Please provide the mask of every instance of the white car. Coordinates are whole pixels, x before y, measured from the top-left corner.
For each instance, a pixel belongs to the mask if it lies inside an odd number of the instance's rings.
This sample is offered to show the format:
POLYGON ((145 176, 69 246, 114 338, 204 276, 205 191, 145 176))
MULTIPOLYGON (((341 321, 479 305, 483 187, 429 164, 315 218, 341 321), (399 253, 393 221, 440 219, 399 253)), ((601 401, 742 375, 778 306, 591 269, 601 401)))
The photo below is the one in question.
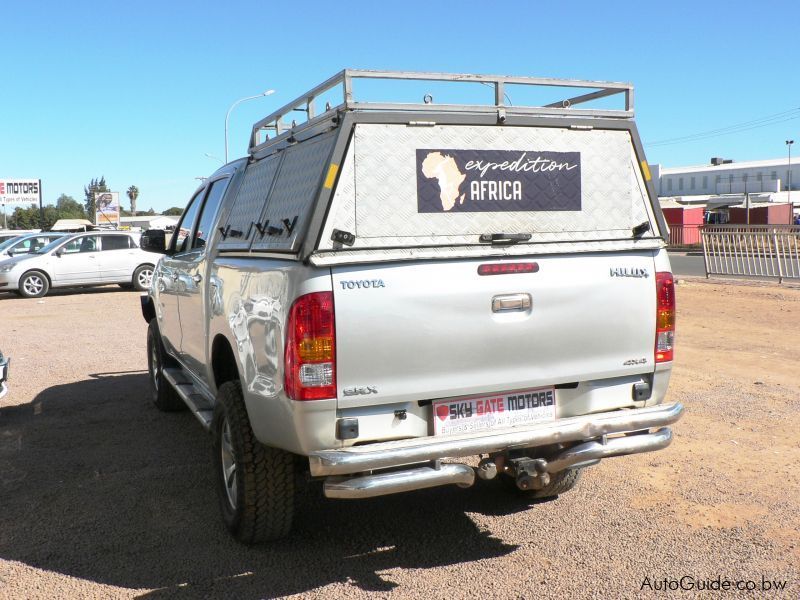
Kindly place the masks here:
POLYGON ((124 287, 145 290, 149 287, 153 271, 153 255, 139 248, 139 234, 117 231, 99 232, 95 231, 75 234, 55 240, 48 245, 32 253, 11 258, 0 263, 0 291, 16 291, 24 297, 43 297, 51 288, 102 285, 117 283, 124 287))
POLYGON ((24 234, 37 232, 39 230, 0 230, 0 243, 2 243, 19 236, 24 234))
POLYGON ((49 244, 55 240, 62 238, 69 234, 61 232, 46 232, 42 233, 24 233, 15 237, 10 238, 0 243, 0 262, 14 256, 29 254, 38 250, 49 244))

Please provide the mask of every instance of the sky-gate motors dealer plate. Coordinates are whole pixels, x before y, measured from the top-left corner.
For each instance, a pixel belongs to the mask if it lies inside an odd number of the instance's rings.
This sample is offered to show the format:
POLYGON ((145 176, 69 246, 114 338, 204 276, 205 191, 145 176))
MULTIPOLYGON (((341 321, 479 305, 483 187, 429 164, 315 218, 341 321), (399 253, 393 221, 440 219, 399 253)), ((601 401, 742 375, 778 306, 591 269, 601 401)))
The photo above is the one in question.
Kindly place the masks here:
POLYGON ((541 423, 555 420, 555 391, 553 387, 547 387, 502 394, 455 400, 440 400, 432 403, 435 435, 444 435, 477 432, 500 428, 541 423))

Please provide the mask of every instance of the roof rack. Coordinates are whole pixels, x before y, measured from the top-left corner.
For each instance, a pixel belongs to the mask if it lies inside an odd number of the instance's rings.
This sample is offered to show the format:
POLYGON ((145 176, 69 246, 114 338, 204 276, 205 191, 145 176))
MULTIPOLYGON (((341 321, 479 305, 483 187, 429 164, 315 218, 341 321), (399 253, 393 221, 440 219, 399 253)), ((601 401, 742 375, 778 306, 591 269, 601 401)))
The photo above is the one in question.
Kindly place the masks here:
POLYGON ((270 134, 274 138, 298 127, 295 120, 285 121, 286 117, 296 112, 305 113, 306 120, 299 125, 304 126, 324 120, 343 110, 379 111, 450 112, 485 114, 496 113, 501 122, 507 113, 542 116, 567 116, 613 118, 629 119, 633 117, 633 86, 627 83, 524 77, 437 73, 378 71, 345 69, 319 85, 257 122, 253 127, 249 150, 252 155, 258 147, 270 141, 270 134), (429 95, 421 103, 379 102, 358 101, 354 96, 353 83, 356 79, 422 81, 456 83, 477 83, 494 87, 494 104, 435 104, 429 95), (555 88, 572 88, 585 92, 540 106, 523 106, 507 103, 506 85, 522 85, 555 88), (625 110, 593 109, 574 109, 573 106, 618 94, 624 95, 625 110), (342 103, 332 107, 329 101, 322 112, 318 112, 317 101, 324 95, 337 88, 341 88, 342 103))

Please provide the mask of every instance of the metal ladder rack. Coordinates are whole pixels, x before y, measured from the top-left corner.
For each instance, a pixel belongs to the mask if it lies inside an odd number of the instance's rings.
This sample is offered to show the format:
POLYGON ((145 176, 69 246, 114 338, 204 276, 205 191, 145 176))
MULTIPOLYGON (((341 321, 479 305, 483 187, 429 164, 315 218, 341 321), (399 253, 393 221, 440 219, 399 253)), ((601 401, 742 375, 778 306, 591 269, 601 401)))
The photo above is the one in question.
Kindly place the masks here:
POLYGON ((348 110, 369 111, 492 114, 497 114, 500 122, 504 121, 506 114, 540 116, 633 119, 633 86, 627 83, 524 77, 436 73, 378 71, 345 69, 319 85, 254 124, 249 147, 250 155, 272 142, 276 138, 330 119, 339 112, 348 110), (458 83, 477 83, 494 87, 494 104, 438 104, 431 102, 410 103, 406 102, 369 102, 357 100, 354 95, 353 82, 358 79, 419 81, 458 83), (506 102, 506 87, 510 85, 522 85, 552 88, 574 88, 577 94, 542 106, 528 106, 514 105, 506 102), (575 109, 573 106, 618 94, 623 95, 625 108, 621 110, 603 109, 575 109), (340 87, 341 103, 335 106, 327 104, 319 114, 317 104, 319 97, 340 87), (299 125, 292 119, 287 123, 286 118, 296 112, 305 113, 307 120, 299 125))

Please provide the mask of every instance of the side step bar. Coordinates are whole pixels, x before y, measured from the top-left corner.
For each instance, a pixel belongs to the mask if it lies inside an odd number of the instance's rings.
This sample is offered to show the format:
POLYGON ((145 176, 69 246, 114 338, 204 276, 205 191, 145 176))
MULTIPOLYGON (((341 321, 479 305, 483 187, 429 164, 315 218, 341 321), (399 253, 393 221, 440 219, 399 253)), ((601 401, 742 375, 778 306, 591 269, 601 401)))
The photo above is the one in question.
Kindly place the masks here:
POLYGON ((211 402, 207 399, 205 395, 198 393, 190 379, 180 368, 171 367, 162 369, 165 378, 184 402, 198 419, 206 430, 210 430, 213 417, 213 407, 211 402))

